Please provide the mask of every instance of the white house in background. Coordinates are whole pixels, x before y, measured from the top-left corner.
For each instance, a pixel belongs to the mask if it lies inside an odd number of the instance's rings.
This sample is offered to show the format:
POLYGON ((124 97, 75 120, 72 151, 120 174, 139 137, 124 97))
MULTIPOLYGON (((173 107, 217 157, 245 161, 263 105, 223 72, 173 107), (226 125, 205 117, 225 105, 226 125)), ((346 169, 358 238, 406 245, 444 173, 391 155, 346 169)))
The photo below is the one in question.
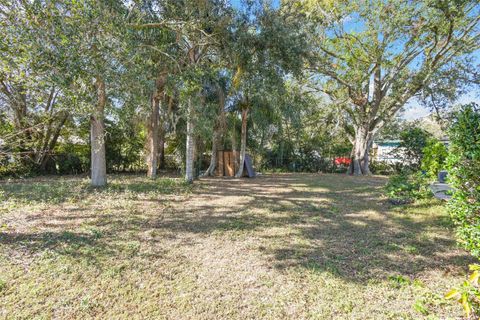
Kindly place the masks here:
MULTIPOLYGON (((371 159, 375 161, 391 163, 397 163, 403 160, 397 156, 402 155, 402 149, 397 149, 400 144, 400 140, 384 140, 382 141, 378 141, 374 142, 371 151, 371 159)), ((444 143, 448 147, 449 142, 448 138, 444 138, 439 140, 444 143)))
MULTIPOLYGON (((394 163, 401 161, 401 159, 396 156, 393 151, 399 146, 401 140, 385 140, 383 141, 378 141, 374 142, 371 151, 372 155, 371 156, 372 160, 381 162, 394 163)), ((397 151, 400 152, 400 150, 397 151)))

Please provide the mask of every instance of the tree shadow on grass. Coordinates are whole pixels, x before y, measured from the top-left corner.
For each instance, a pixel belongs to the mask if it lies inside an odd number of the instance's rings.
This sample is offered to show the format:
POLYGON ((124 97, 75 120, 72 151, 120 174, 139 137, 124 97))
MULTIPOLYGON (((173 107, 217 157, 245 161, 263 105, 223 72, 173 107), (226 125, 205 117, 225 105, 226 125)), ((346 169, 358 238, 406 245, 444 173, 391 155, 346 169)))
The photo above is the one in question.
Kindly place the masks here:
POLYGON ((269 241, 272 245, 259 248, 269 259, 275 268, 282 270, 297 267, 323 272, 330 272, 349 281, 365 283, 372 279, 384 279, 393 274, 401 274, 415 277, 426 271, 449 272, 463 273, 468 265, 475 261, 465 251, 458 249, 452 235, 450 219, 445 215, 433 214, 427 210, 433 205, 439 205, 437 201, 418 203, 404 208, 405 213, 392 211, 392 208, 381 199, 381 194, 384 180, 380 178, 355 178, 351 177, 322 175, 318 176, 287 175, 267 179, 272 181, 261 186, 291 189, 287 192, 270 194, 260 187, 259 192, 251 192, 250 185, 254 189, 259 187, 257 183, 251 181, 244 184, 221 185, 210 192, 219 196, 233 194, 252 198, 248 207, 267 208, 274 214, 284 214, 283 217, 261 216, 256 217, 263 223, 254 224, 254 229, 278 228, 287 225, 294 231, 290 233, 270 235, 266 232, 269 241), (292 238, 291 233, 298 235, 292 238))
POLYGON ((73 201, 84 198, 92 194, 99 195, 106 195, 121 196, 146 194, 157 195, 166 195, 190 192, 192 187, 185 183, 182 179, 169 177, 159 178, 155 180, 149 179, 143 176, 123 175, 110 176, 108 185, 103 188, 95 188, 90 185, 88 179, 80 176, 78 177, 58 178, 49 180, 16 180, 12 182, 8 182, 0 183, 0 201, 16 201, 22 203, 28 203, 32 204, 37 203, 57 204, 69 201, 73 201))
MULTIPOLYGON (((159 210, 134 212, 120 208, 112 214, 94 212, 80 215, 69 207, 55 216, 56 224, 47 226, 51 231, 40 234, 0 236, 0 244, 12 247, 26 247, 33 252, 54 248, 63 254, 75 254, 98 249, 97 256, 118 254, 118 249, 113 247, 117 240, 130 240, 154 246, 160 246, 155 242, 184 237, 189 239, 183 245, 193 245, 205 237, 227 237, 231 234, 255 237, 258 251, 265 257, 265 262, 281 271, 292 268, 301 268, 318 272, 328 272, 349 281, 365 283, 372 279, 383 279, 393 274, 401 274, 415 277, 422 272, 444 270, 455 272, 463 270, 472 260, 466 252, 456 249, 445 216, 428 213, 429 204, 406 206, 404 210, 415 210, 414 214, 398 212, 382 200, 381 191, 385 180, 381 178, 357 178, 340 175, 287 175, 266 176, 251 180, 205 179, 199 183, 187 200, 167 200, 173 205, 159 210), (74 230, 76 219, 83 219, 83 226, 100 230, 102 237, 109 239, 108 245, 91 235, 75 232, 65 235, 63 230, 74 230), (146 239, 145 232, 160 234, 146 239)), ((159 187, 155 181, 145 187, 143 181, 130 181, 128 188, 123 186, 113 187, 113 197, 122 196, 126 189, 141 193, 157 191, 159 187)), ((133 205, 140 208, 145 202, 132 200, 133 205)), ((166 201, 154 197, 159 204, 166 201)))
POLYGON ((110 246, 101 241, 101 235, 93 233, 84 233, 69 231, 61 231, 57 232, 47 231, 48 232, 25 233, 12 233, 0 232, 0 246, 4 249, 29 254, 33 254, 45 252, 54 252, 58 254, 89 261, 91 263, 97 263, 98 258, 104 256, 109 256, 115 254, 115 250, 110 246))

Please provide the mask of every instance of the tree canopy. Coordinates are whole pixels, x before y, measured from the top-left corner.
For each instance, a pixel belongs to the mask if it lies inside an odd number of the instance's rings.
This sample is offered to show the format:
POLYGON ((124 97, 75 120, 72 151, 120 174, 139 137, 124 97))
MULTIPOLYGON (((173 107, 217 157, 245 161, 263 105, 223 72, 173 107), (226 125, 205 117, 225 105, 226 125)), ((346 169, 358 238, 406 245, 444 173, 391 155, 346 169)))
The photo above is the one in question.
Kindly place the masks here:
POLYGON ((93 185, 105 186, 107 170, 147 170, 148 177, 155 178, 158 170, 170 166, 183 170, 187 181, 191 182, 201 173, 213 175, 217 161, 217 150, 231 149, 236 158, 237 176, 241 176, 246 154, 250 150, 258 167, 274 165, 286 169, 318 170, 336 157, 352 157, 350 172, 354 174, 369 174, 369 153, 374 139, 379 136, 384 126, 390 126, 407 102, 416 99, 439 114, 462 94, 478 84, 478 69, 475 65, 480 43, 480 7, 476 1, 433 0, 415 1, 389 0, 367 1, 287 0, 275 5, 267 1, 243 1, 240 6, 224 0, 180 1, 158 0, 118 1, 61 0, 29 1, 8 0, 0 4, 0 30, 4 36, 0 41, 0 100, 1 160, 6 172, 85 172, 89 166, 93 185))

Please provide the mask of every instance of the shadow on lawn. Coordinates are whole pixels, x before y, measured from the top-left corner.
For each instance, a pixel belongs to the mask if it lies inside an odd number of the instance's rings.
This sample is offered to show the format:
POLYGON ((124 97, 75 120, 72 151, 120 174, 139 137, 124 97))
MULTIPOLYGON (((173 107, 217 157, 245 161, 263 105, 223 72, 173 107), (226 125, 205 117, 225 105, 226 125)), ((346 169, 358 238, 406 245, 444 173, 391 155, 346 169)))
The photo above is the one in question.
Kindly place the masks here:
POLYGON ((183 179, 169 177, 155 180, 148 179, 144 176, 122 175, 109 176, 108 185, 104 188, 95 188, 90 186, 88 178, 84 177, 54 177, 49 180, 39 179, 16 180, 12 182, 4 182, 0 183, 0 201, 5 200, 11 200, 23 203, 39 203, 58 204, 63 202, 81 199, 92 194, 104 195, 141 194, 173 194, 191 191, 191 187, 181 180, 183 179))
POLYGON ((14 249, 18 252, 28 253, 55 252, 61 255, 69 256, 87 261, 91 263, 96 263, 99 257, 110 255, 114 254, 114 250, 110 247, 100 240, 100 236, 96 234, 81 233, 68 231, 62 231, 58 232, 17 233, 0 233, 0 247, 14 249))
POLYGON ((295 267, 305 268, 321 272, 329 272, 352 281, 364 282, 370 279, 383 279, 393 274, 401 274, 414 277, 421 272, 431 270, 442 272, 463 272, 468 264, 474 261, 466 252, 456 249, 456 243, 447 227, 451 227, 448 218, 437 214, 423 213, 421 209, 427 209, 433 202, 414 205, 411 212, 404 214, 394 211, 381 197, 384 180, 380 178, 359 178, 329 175, 281 175, 277 177, 267 177, 256 180, 230 183, 213 179, 206 182, 212 186, 207 192, 210 196, 227 197, 233 195, 249 198, 239 209, 233 205, 212 217, 211 212, 216 209, 205 205, 198 207, 194 218, 184 218, 173 225, 163 224, 164 228, 174 228, 175 232, 210 232, 214 229, 223 228, 229 221, 233 230, 253 230, 269 244, 258 247, 279 270, 295 267), (292 228, 292 233, 270 234, 268 229, 286 227, 292 228), (251 212, 251 208, 268 208, 271 214, 256 214, 251 212), (268 192, 267 188, 276 188, 287 192, 268 192))
MULTIPOLYGON (((158 211, 151 212, 120 210, 114 214, 96 213, 82 217, 76 212, 67 211, 54 217, 60 223, 50 227, 59 230, 72 229, 74 219, 85 219, 83 224, 100 230, 103 238, 113 245, 117 239, 126 238, 158 247, 157 241, 166 241, 166 237, 198 239, 207 236, 224 236, 233 233, 248 236, 252 234, 259 239, 257 249, 266 257, 266 262, 281 271, 290 268, 303 268, 320 272, 328 272, 351 281, 364 283, 370 279, 383 279, 393 274, 401 274, 415 277, 419 272, 431 270, 443 270, 447 272, 457 272, 465 268, 472 260, 465 252, 455 249, 455 243, 446 228, 448 224, 443 216, 421 213, 423 209, 428 209, 428 204, 406 207, 421 211, 414 216, 410 213, 402 215, 397 208, 393 210, 381 197, 381 190, 385 181, 381 178, 358 178, 336 175, 320 175, 292 174, 236 180, 209 178, 200 182, 201 187, 195 188, 186 203, 178 203, 158 211), (145 231, 160 232, 160 236, 145 240, 145 231)), ((114 249, 89 236, 73 233, 67 237, 57 234, 6 236, 0 233, 0 244, 12 247, 25 246, 31 251, 40 251, 46 248, 62 248, 66 242, 68 250, 81 252, 85 248, 99 248, 99 255, 114 254, 114 249)), ((130 189, 134 182, 127 187, 114 186, 112 190, 137 190, 144 192, 158 191, 161 184, 152 181, 151 185, 130 189)), ((178 190, 183 187, 173 183, 172 190, 178 190)), ((158 204, 165 203, 163 199, 157 199, 158 204)))

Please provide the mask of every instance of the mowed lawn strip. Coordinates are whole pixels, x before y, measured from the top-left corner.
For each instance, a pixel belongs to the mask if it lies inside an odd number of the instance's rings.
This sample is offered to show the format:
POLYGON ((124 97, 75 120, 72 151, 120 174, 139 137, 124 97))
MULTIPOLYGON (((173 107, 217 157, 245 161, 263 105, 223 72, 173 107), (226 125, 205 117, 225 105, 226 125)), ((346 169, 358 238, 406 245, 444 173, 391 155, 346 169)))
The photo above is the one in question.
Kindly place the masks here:
POLYGON ((87 179, 71 177, 35 179, 0 183, 0 318, 15 319, 146 319, 418 319, 453 318, 462 316, 462 308, 443 299, 443 294, 464 279, 471 258, 456 246, 451 224, 442 203, 436 200, 427 200, 406 206, 391 207, 381 194, 386 178, 319 174, 281 174, 260 176, 254 179, 201 179, 192 187, 175 178, 152 179, 131 175, 109 176, 109 187, 100 190, 89 187, 87 179))

